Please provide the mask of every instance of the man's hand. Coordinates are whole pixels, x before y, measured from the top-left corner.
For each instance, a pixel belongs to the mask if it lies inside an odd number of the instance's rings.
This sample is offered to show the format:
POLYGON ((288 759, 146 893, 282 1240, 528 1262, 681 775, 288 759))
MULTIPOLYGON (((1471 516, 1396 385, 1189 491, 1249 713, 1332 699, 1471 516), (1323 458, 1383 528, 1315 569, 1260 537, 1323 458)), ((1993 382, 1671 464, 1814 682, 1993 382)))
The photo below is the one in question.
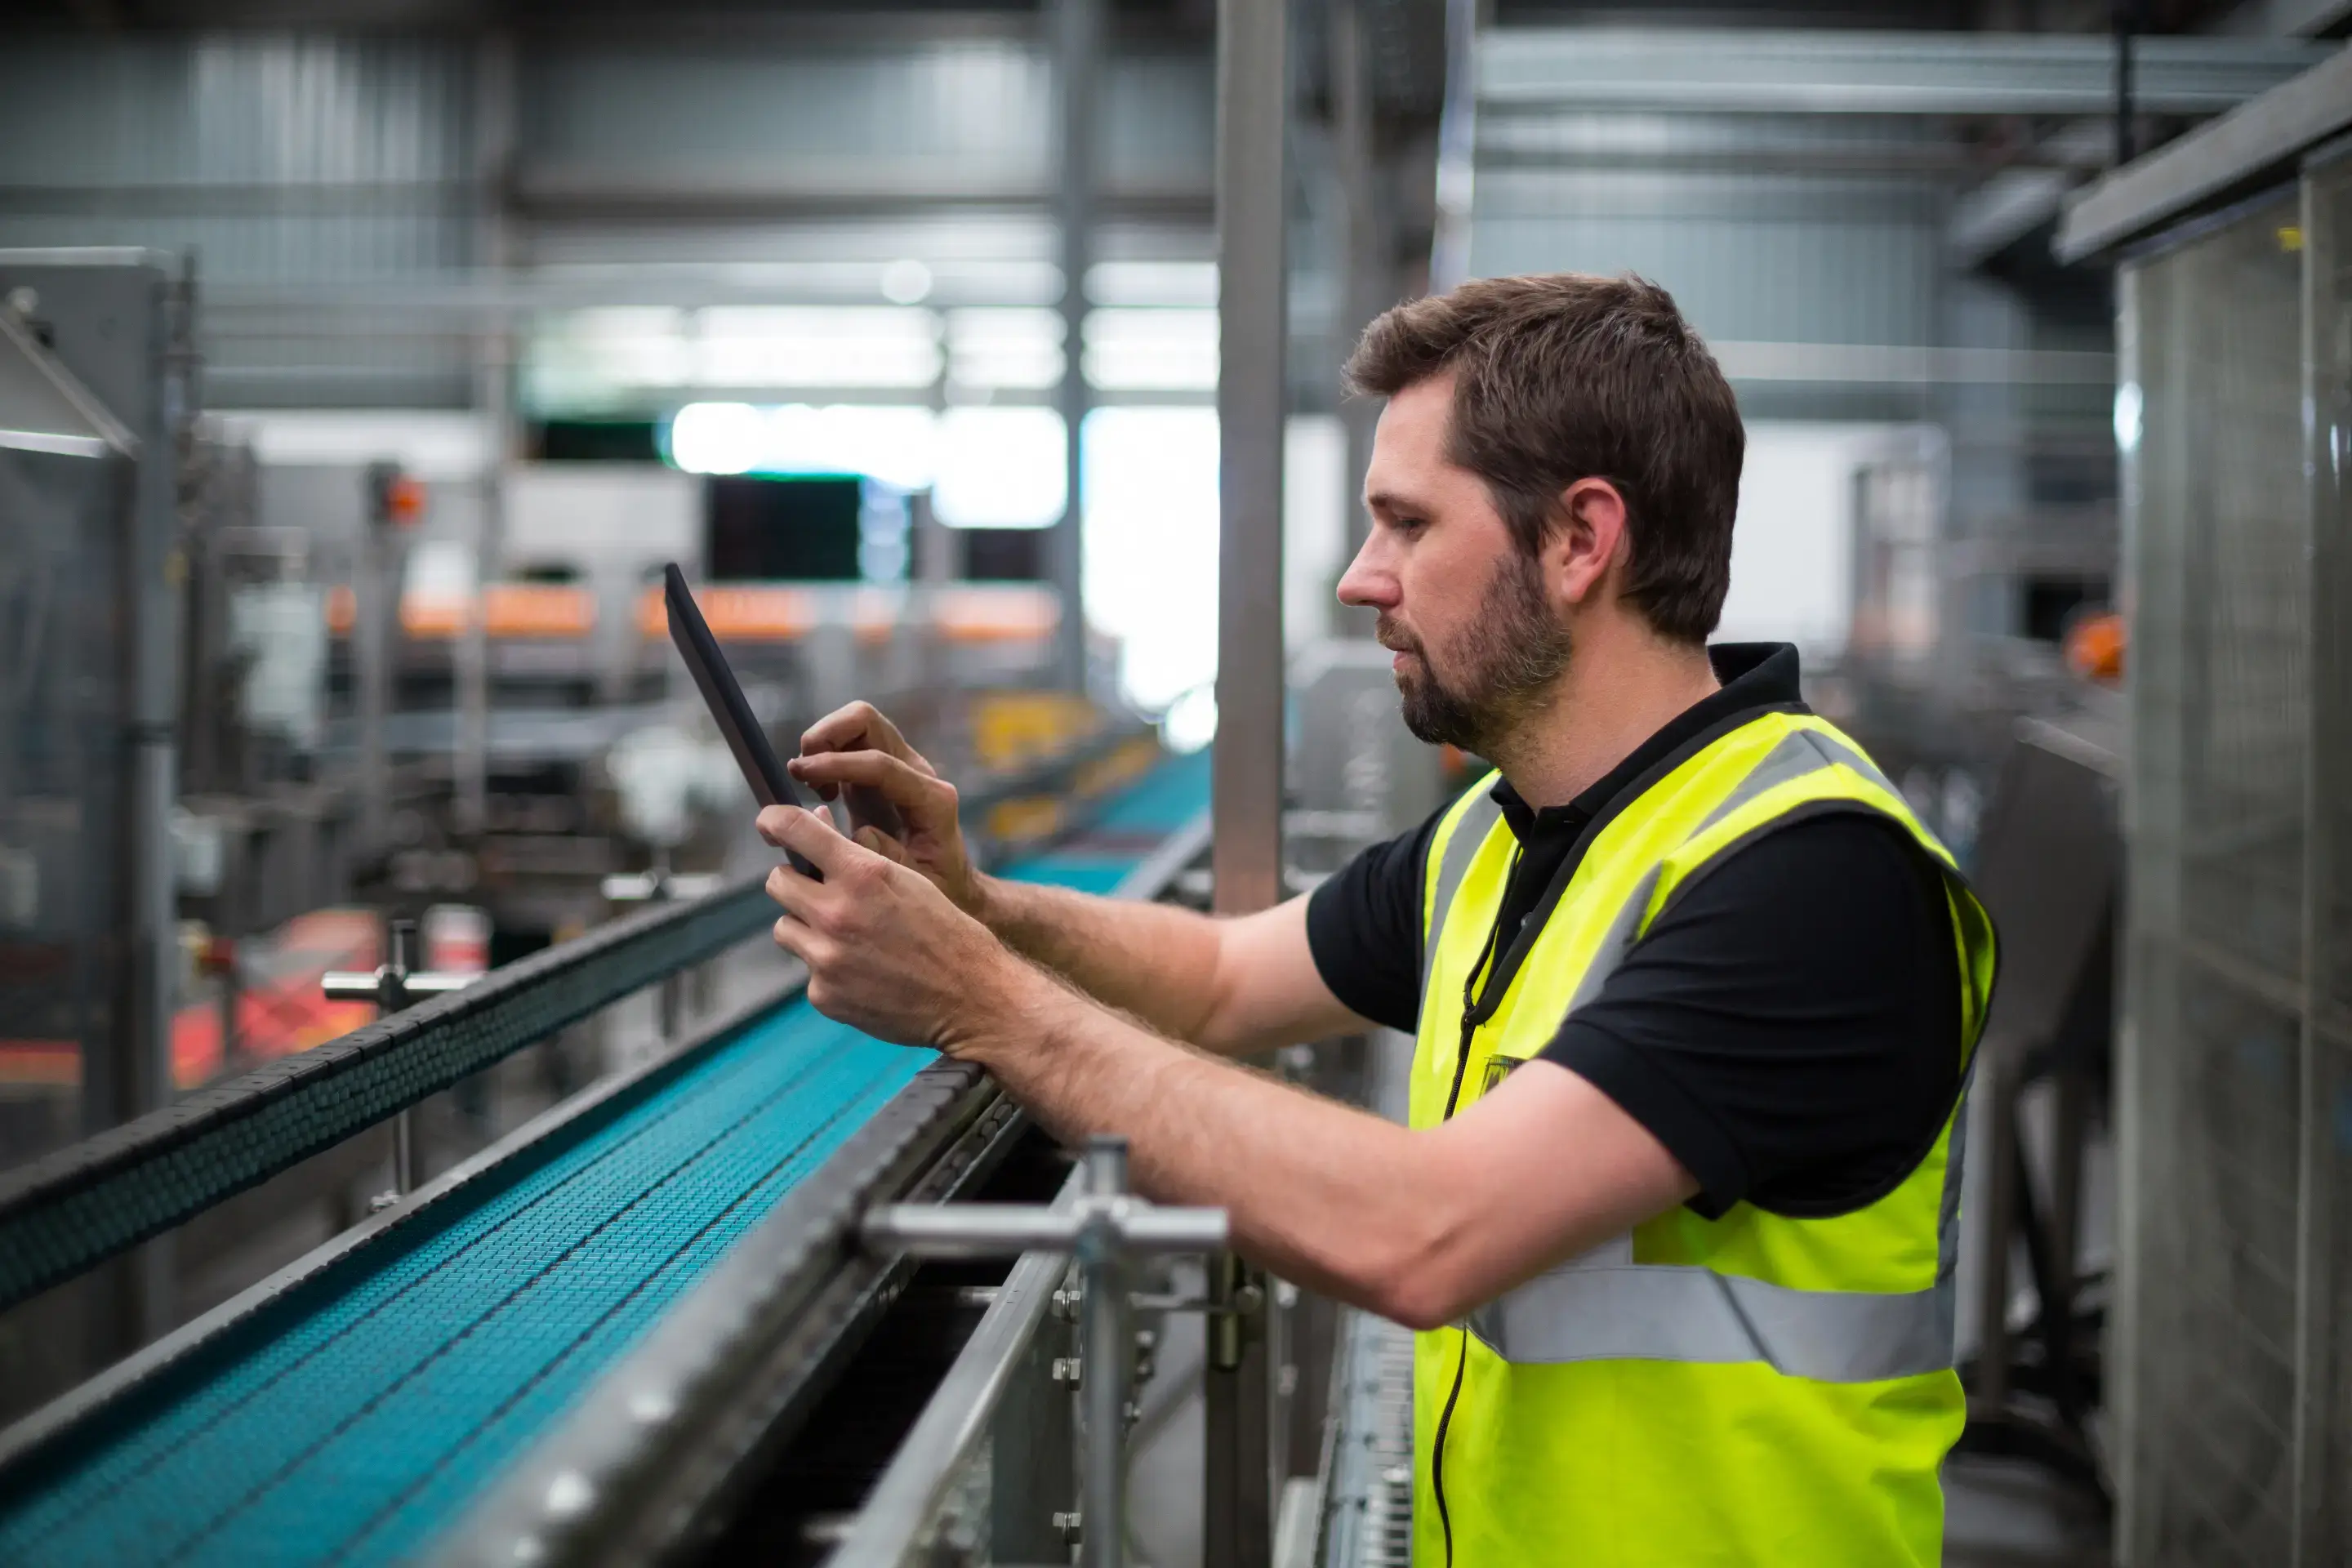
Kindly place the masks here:
MULTIPOLYGON (((788 771, 828 802, 845 789, 850 792, 853 820, 860 816, 858 795, 877 792, 898 814, 899 832, 895 836, 875 826, 853 823, 856 841, 873 852, 917 869, 967 914, 980 915, 983 885, 971 862, 960 826, 957 793, 907 741, 893 723, 869 703, 860 700, 841 708, 812 726, 802 737, 802 754, 787 763, 788 771)), ((764 834, 768 814, 761 815, 764 834)))
POLYGON ((822 816, 790 806, 769 806, 759 815, 757 827, 767 843, 802 855, 824 874, 820 883, 782 863, 768 878, 766 891, 786 912, 774 923, 774 940, 809 969, 808 999, 825 1016, 896 1044, 930 1047, 953 1054, 971 1037, 975 1020, 1018 1008, 1022 984, 1050 985, 944 896, 931 881, 881 854, 845 838, 822 816))

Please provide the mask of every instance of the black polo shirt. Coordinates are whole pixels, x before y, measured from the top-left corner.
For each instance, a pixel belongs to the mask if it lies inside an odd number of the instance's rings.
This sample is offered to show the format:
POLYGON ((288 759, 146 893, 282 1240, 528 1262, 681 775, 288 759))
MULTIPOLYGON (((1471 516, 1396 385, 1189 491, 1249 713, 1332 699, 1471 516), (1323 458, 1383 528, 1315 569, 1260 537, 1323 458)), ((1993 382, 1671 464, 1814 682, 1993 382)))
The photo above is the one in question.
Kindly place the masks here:
MULTIPOLYGON (((1868 813, 1833 813, 1792 823, 1734 850, 1664 911, 1593 998, 1566 1019, 1542 1055, 1584 1076, 1656 1136, 1701 1185, 1690 1207, 1714 1218, 1742 1199, 1784 1215, 1815 1216, 1849 1212, 1891 1192, 1933 1142, 1959 1089, 1958 963, 1938 873, 1929 857, 1896 825, 1868 813)), ((1492 792, 1521 847, 1494 943, 1506 984, 1519 926, 1571 874, 1594 823, 1632 798, 1631 787, 1659 763, 1746 711, 1801 711, 1797 650, 1786 645, 1717 645, 1710 652, 1722 689, 1684 711, 1569 805, 1532 811, 1505 782, 1492 792)), ((1440 811, 1411 833, 1366 850, 1315 891, 1307 910, 1310 946, 1324 983, 1360 1016, 1412 1033, 1421 1010, 1423 878, 1440 811)), ((1438 1000, 1452 1032, 1463 999, 1438 1000)))

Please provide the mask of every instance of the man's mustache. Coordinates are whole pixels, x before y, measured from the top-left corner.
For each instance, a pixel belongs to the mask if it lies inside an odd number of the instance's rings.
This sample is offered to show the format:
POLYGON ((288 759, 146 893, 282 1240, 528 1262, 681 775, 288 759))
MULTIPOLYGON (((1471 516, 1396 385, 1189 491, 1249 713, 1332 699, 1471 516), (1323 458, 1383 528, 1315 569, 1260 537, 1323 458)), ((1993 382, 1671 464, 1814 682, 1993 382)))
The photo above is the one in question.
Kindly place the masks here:
POLYGON ((1419 639, 1384 617, 1376 621, 1375 640, 1389 651, 1411 653, 1418 657, 1425 657, 1419 639))

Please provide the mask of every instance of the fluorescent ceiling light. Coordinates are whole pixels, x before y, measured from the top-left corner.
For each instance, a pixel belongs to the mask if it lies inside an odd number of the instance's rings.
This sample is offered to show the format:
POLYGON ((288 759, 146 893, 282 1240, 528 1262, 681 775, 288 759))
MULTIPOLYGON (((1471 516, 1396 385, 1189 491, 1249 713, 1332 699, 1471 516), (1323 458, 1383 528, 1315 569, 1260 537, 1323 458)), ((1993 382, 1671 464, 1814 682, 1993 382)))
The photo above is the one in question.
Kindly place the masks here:
POLYGON ((1195 309, 1101 309, 1087 318, 1084 368, 1090 384, 1106 391, 1213 391, 1218 380, 1218 316, 1216 310, 1195 309))
POLYGON ((1213 307, 1217 302, 1219 279, 1216 263, 1207 261, 1105 261, 1089 268, 1086 275, 1086 297, 1096 305, 1107 307, 1213 307))
POLYGON ((1064 372, 1064 324, 1058 312, 1045 308, 964 308, 947 312, 946 330, 950 379, 961 386, 976 388, 1049 388, 1058 384, 1064 372))
POLYGON ((923 387, 934 384, 941 368, 938 317, 931 311, 911 308, 726 307, 699 312, 696 382, 715 386, 923 387))

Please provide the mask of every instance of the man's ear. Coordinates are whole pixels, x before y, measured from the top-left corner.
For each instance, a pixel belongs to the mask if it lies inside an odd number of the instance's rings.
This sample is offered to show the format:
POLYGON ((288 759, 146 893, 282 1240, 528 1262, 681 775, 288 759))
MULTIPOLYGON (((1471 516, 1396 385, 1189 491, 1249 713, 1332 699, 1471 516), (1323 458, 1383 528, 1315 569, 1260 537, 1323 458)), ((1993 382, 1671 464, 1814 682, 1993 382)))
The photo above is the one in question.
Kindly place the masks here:
POLYGON ((1560 495, 1559 525, 1545 552, 1547 574, 1555 589, 1570 604, 1581 605, 1597 602, 1597 596, 1628 547, 1626 508, 1622 493, 1607 479, 1585 478, 1573 482, 1560 495))

